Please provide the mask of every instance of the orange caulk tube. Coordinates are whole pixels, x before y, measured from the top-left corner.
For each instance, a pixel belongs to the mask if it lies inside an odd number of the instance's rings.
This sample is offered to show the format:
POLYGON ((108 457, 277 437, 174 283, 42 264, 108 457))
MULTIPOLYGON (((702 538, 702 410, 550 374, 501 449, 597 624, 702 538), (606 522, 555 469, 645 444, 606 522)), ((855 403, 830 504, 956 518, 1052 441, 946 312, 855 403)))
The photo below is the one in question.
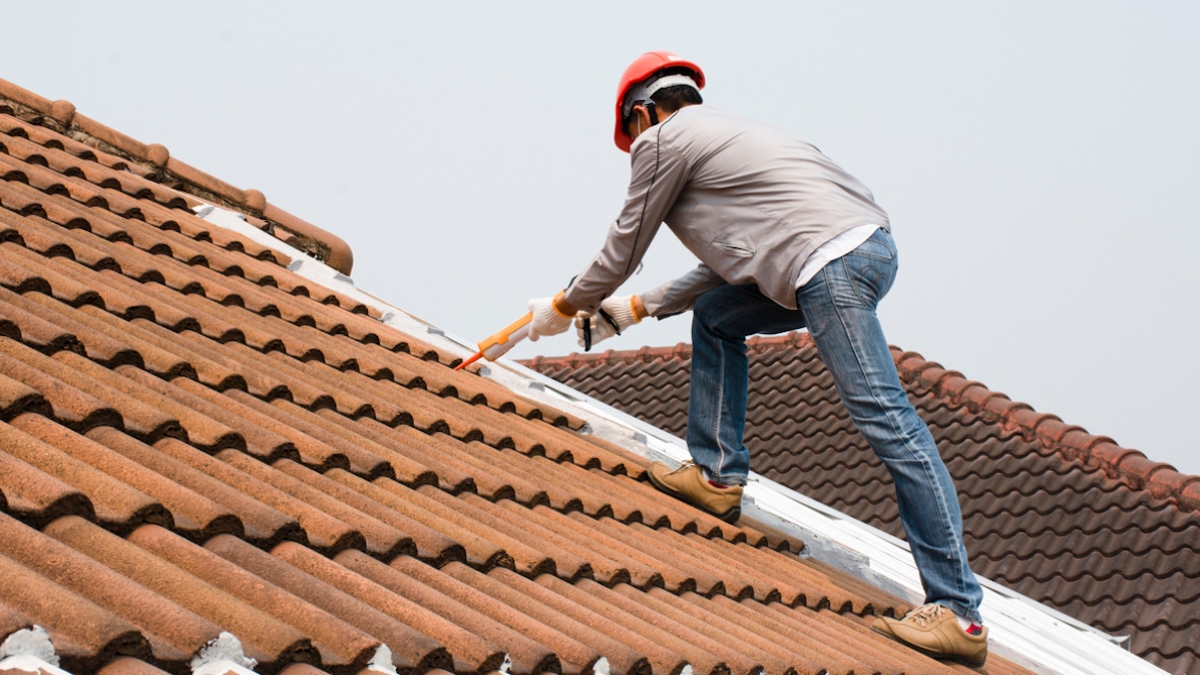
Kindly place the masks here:
POLYGON ((455 368, 456 371, 465 368, 482 357, 486 357, 488 361, 493 361, 509 351, 513 347, 528 336, 529 326, 532 320, 532 312, 530 312, 500 331, 478 343, 479 352, 466 360, 455 368))

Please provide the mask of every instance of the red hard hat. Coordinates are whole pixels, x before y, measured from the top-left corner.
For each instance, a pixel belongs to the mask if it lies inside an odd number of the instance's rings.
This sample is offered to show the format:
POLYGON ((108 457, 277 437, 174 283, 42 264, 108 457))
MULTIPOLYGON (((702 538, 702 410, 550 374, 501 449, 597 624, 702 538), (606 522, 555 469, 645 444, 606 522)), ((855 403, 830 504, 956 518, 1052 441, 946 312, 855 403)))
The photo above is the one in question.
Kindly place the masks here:
POLYGON ((650 51, 640 56, 629 65, 620 79, 615 106, 615 126, 614 139, 618 148, 629 153, 632 140, 622 124, 624 100, 631 88, 658 72, 670 68, 686 68, 694 73, 697 86, 702 89, 705 84, 704 72, 695 64, 667 51, 650 51))

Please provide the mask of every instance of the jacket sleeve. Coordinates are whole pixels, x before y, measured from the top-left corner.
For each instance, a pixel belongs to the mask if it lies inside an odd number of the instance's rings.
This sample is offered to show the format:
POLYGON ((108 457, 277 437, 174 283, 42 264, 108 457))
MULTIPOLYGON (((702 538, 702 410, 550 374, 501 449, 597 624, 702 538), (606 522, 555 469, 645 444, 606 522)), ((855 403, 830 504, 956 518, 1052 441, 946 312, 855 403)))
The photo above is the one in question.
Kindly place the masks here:
POLYGON ((636 269, 654 237, 687 181, 688 170, 680 154, 670 148, 668 142, 660 138, 660 132, 669 119, 648 132, 634 144, 631 160, 632 175, 625 204, 617 220, 611 225, 603 248, 575 279, 566 292, 565 301, 583 311, 594 312, 602 300, 622 285, 636 269))
POLYGON ((700 295, 725 283, 723 279, 703 263, 696 268, 678 279, 669 281, 641 295, 642 301, 650 316, 661 319, 676 315, 692 309, 700 295))

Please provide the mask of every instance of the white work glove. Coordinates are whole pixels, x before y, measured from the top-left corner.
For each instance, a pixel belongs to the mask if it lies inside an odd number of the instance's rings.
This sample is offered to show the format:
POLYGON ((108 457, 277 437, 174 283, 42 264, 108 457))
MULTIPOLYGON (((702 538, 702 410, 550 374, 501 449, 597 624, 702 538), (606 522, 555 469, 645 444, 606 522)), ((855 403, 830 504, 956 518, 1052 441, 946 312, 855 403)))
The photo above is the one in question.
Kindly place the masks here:
POLYGON ((596 343, 623 332, 629 327, 640 322, 633 307, 634 296, 624 296, 620 297, 609 297, 602 302, 596 316, 581 311, 575 318, 579 346, 587 350, 596 343), (599 314, 602 310, 616 323, 615 328, 605 317, 599 314))
POLYGON ((553 298, 531 299, 528 303, 528 307, 533 316, 529 326, 528 337, 530 341, 536 342, 540 337, 557 335, 567 331, 574 316, 563 314, 556 306, 556 302, 562 298, 563 293, 561 292, 553 298))

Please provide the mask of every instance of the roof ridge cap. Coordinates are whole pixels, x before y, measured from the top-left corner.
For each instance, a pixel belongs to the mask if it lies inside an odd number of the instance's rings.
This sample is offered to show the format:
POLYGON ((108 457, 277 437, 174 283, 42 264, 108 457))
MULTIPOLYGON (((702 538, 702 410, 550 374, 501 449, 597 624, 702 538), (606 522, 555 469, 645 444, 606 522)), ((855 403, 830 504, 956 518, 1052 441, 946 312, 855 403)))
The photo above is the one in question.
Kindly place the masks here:
POLYGON ((970 380, 957 371, 946 370, 938 363, 926 360, 917 352, 902 351, 893 346, 893 356, 902 380, 929 391, 952 405, 961 406, 1008 431, 1016 431, 1026 439, 1063 458, 1082 462, 1088 467, 1100 469, 1111 479, 1123 481, 1130 489, 1147 492, 1153 497, 1172 501, 1183 510, 1200 510, 1200 476, 1181 474, 1169 463, 1152 461, 1141 451, 1120 446, 1111 437, 1093 435, 1081 426, 1068 424, 1056 415, 1037 411, 1029 404, 1013 401, 1005 394, 991 390, 981 382, 970 380))
POLYGON ((177 159, 161 144, 146 144, 77 112, 73 104, 64 100, 52 101, 0 77, 0 105, 8 105, 19 119, 51 130, 105 152, 142 165, 154 171, 166 187, 267 220, 272 229, 278 227, 301 238, 287 243, 307 251, 343 274, 350 275, 353 265, 353 252, 343 239, 269 203, 261 191, 254 189, 243 190, 177 159))

